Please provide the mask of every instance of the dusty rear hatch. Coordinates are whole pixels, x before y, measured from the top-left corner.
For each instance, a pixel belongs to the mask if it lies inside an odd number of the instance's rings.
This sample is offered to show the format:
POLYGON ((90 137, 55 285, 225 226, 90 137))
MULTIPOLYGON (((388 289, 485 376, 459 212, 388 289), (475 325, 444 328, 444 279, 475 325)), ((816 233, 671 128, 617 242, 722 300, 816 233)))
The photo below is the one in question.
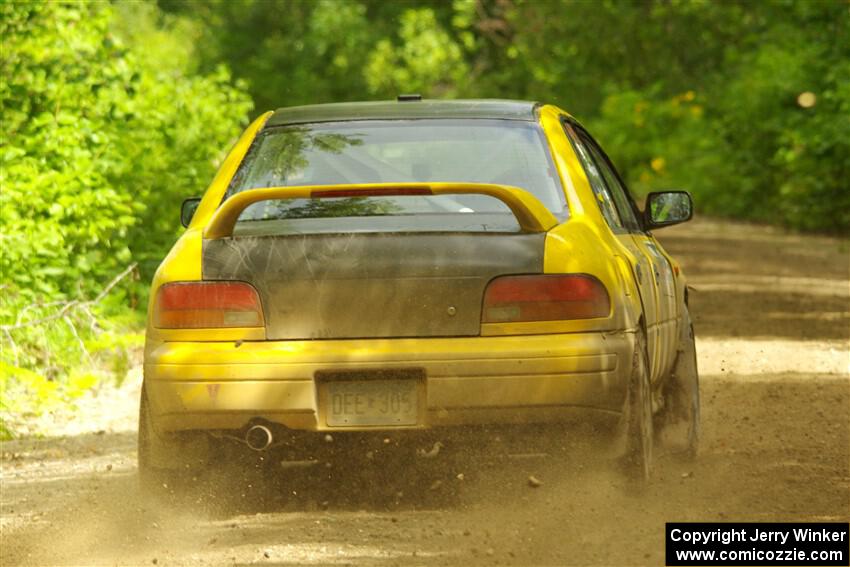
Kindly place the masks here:
POLYGON ((205 231, 202 272, 205 280, 238 280, 254 284, 264 305, 267 339, 288 339, 475 336, 479 334, 483 293, 488 282, 501 274, 542 274, 545 232, 567 216, 564 195, 543 134, 530 113, 522 120, 458 119, 368 120, 275 126, 260 134, 234 177, 224 201, 205 231))
POLYGON ((203 274, 205 279, 251 282, 259 292, 264 306, 267 339, 276 339, 474 336, 480 333, 482 295, 487 283, 499 274, 542 273, 544 234, 432 233, 407 234, 391 233, 353 233, 274 236, 249 236, 205 241, 203 253, 203 274))

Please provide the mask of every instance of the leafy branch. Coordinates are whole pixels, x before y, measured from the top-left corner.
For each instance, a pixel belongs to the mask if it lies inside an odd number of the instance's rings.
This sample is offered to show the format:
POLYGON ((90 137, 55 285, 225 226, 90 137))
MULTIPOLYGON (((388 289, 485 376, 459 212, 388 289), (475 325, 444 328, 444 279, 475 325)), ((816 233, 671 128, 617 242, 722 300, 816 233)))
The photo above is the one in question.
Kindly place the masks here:
POLYGON ((94 319, 90 309, 104 299, 114 287, 118 285, 125 277, 136 269, 138 263, 133 263, 111 280, 103 290, 93 299, 84 301, 74 300, 66 302, 52 302, 45 305, 63 305, 59 310, 49 315, 39 318, 25 321, 21 321, 23 313, 35 307, 39 307, 39 304, 33 304, 22 309, 15 323, 7 325, 0 325, 0 330, 7 334, 14 330, 40 325, 48 322, 60 319, 68 320, 67 316, 75 310, 83 310, 90 318, 94 319))

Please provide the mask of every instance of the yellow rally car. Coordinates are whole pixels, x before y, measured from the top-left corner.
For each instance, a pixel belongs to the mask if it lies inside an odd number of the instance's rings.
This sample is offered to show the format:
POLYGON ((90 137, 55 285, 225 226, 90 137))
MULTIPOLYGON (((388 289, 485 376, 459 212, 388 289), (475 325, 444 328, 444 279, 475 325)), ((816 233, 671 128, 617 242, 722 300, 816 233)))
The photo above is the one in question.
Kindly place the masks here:
POLYGON ((595 141, 570 115, 551 105, 498 100, 428 101, 414 95, 395 101, 317 105, 281 109, 258 117, 234 146, 202 199, 187 199, 181 212, 187 229, 156 272, 151 288, 139 430, 139 465, 142 482, 155 481, 171 470, 205 464, 223 443, 260 451, 283 448, 291 452, 331 435, 337 444, 371 432, 401 436, 463 425, 551 423, 596 418, 622 425, 629 468, 641 479, 650 475, 653 443, 660 423, 676 429, 683 448, 694 455, 699 437, 698 377, 684 275, 648 230, 690 219, 693 207, 687 192, 651 193, 641 214, 609 159, 595 141))

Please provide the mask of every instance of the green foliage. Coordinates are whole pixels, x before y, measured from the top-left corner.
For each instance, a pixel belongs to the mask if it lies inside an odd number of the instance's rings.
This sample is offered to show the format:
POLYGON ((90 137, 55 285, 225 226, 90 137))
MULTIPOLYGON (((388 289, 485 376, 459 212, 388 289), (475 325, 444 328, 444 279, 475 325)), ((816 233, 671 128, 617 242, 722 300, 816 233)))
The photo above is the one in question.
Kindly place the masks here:
POLYGON ((21 327, 6 331, 2 339, 0 355, 0 438, 12 436, 16 422, 74 401, 102 381, 123 382, 133 360, 137 360, 144 338, 141 331, 143 314, 125 308, 126 297, 108 297, 100 304, 71 304, 61 301, 28 304, 21 308, 21 298, 12 294, 0 295, 0 313, 16 312, 14 323, 23 323, 21 327), (26 325, 27 321, 35 321, 51 317, 44 324, 26 325), (61 317, 55 318, 56 314, 69 305, 61 317))
POLYGON ((145 285, 179 230, 178 212, 181 199, 200 194, 212 177, 217 161, 252 113, 290 105, 390 97, 405 91, 436 97, 528 98, 558 104, 585 121, 639 195, 653 189, 682 188, 693 192, 698 212, 737 216, 808 230, 850 232, 850 15, 846 1, 777 2, 674 0, 621 1, 537 0, 314 0, 150 0, 142 2, 0 2, 0 112, 0 309, 2 384, 17 384, 45 399, 75 391, 68 377, 89 375, 82 368, 112 368, 120 376, 129 363, 125 338, 138 323, 115 322, 145 304, 145 285), (117 273, 135 261, 140 269, 89 311, 75 309, 45 325, 10 329, 8 325, 49 315, 69 302, 93 298, 117 273))
MULTIPOLYGON (((184 15, 199 24, 201 33, 196 42, 202 72, 210 72, 223 62, 249 84, 254 101, 259 112, 287 105, 362 99, 367 90, 362 70, 375 38, 376 26, 369 20, 370 3, 329 0, 318 0, 309 2, 254 0, 161 0, 160 4, 164 9, 184 15)), ((388 8, 379 6, 379 12, 388 8)))
MULTIPOLYGON (((191 22, 161 14, 154 4, 128 3, 113 7, 105 3, 38 3, 8 2, 0 4, 0 34, 3 38, 3 55, 0 59, 0 106, 3 118, 0 133, 0 217, 2 252, 0 259, 0 326, 35 319, 72 301, 93 297, 110 279, 133 262, 139 263, 145 284, 177 234, 177 212, 182 198, 200 193, 211 178, 221 152, 238 133, 252 104, 239 85, 233 86, 224 66, 201 76, 194 72, 191 22)), ((75 313, 32 328, 6 328, 0 340, 3 381, 30 384, 24 390, 46 400, 50 391, 69 393, 68 369, 95 361, 91 354, 83 355, 82 343, 99 333, 75 313), (49 381, 66 380, 52 389, 42 387, 34 375, 49 381)), ((143 303, 144 289, 129 278, 114 292, 106 314, 114 315, 143 303)))
POLYGON ((176 27, 154 28, 154 6, 142 3, 123 6, 135 28, 126 45, 110 30, 116 15, 102 3, 59 4, 3 3, 2 8, 4 51, 0 71, 5 79, 0 88, 3 115, 2 187, 0 210, 4 243, 0 267, 3 283, 22 295, 73 295, 107 280, 133 260, 142 263, 147 277, 178 233, 174 214, 183 198, 200 193, 214 172, 214 162, 237 132, 251 106, 246 96, 231 86, 224 67, 205 77, 185 74, 187 46, 180 50, 176 27), (166 64, 165 51, 148 50, 149 44, 179 55, 166 64))
POLYGON ((102 164, 109 164, 110 136, 103 131, 104 126, 121 118, 125 90, 133 83, 132 71, 111 56, 117 49, 95 32, 108 26, 107 14, 87 7, 74 8, 57 4, 31 4, 6 3, 2 5, 4 49, 0 72, 4 78, 0 93, 4 120, 2 126, 3 151, 0 157, 3 190, 0 194, 0 219, 4 228, 4 243, 0 266, 4 283, 28 293, 54 294, 70 289, 82 278, 92 276, 104 260, 113 270, 119 262, 129 263, 130 253, 127 240, 121 238, 133 223, 132 195, 121 191, 108 181, 102 164))
POLYGON ((393 97, 400 92, 419 92, 427 96, 525 98, 556 103, 586 121, 639 195, 653 188, 680 187, 694 192, 698 212, 744 217, 808 230, 850 231, 850 193, 847 189, 850 124, 850 15, 843 1, 777 2, 675 0, 635 2, 567 0, 413 0, 395 3, 378 0, 324 0, 306 3, 289 0, 193 1, 159 0, 163 7, 198 21, 202 69, 225 61, 247 82, 260 110, 297 104, 393 97), (796 100, 804 91, 816 95, 816 105, 804 108, 796 100))
POLYGON ((683 188, 694 192, 698 212, 753 219, 807 230, 850 231, 850 193, 847 189, 850 124, 850 14, 845 3, 836 1, 754 3, 739 0, 721 3, 688 1, 627 3, 558 1, 518 3, 506 18, 514 29, 514 46, 523 62, 505 86, 517 95, 552 100, 583 118, 623 172, 636 194, 659 188, 683 188), (804 109, 796 100, 804 91, 815 94, 817 103, 804 109))
POLYGON ((439 97, 453 98, 461 88, 468 71, 461 49, 439 24, 433 11, 429 9, 412 9, 404 12, 401 17, 398 42, 388 39, 382 39, 375 45, 365 69, 365 74, 370 92, 390 98, 401 92, 410 92, 439 97))
POLYGON ((711 118, 706 116, 705 101, 691 90, 668 98, 663 98, 656 87, 643 92, 632 90, 619 92, 605 97, 599 117, 589 120, 590 131, 608 148, 619 167, 620 173, 629 181, 630 188, 638 199, 654 189, 686 188, 702 203, 723 192, 716 189, 726 183, 735 183, 734 179, 720 177, 727 172, 723 159, 729 149, 713 130, 711 118), (714 172, 712 176, 697 175, 693 172, 714 172))
POLYGON ((850 21, 847 6, 802 3, 787 6, 774 15, 776 23, 764 31, 758 48, 737 55, 734 61, 737 71, 714 97, 719 133, 735 144, 727 166, 739 175, 740 185, 724 191, 731 197, 728 212, 739 216, 811 230, 850 230, 850 191, 847 179, 850 172, 850 21), (814 105, 806 109, 797 100, 804 91, 815 95, 814 105))

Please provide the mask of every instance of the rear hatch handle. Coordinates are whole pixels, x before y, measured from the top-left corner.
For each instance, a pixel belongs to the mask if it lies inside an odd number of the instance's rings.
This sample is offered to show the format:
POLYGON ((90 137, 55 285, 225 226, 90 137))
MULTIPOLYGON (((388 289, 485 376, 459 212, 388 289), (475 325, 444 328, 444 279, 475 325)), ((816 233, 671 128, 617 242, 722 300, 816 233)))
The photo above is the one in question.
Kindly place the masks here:
POLYGON ((419 195, 417 196, 474 194, 493 197, 503 202, 511 209, 523 232, 530 233, 546 232, 559 224, 557 219, 531 192, 512 186, 493 184, 443 182, 439 183, 390 183, 278 187, 252 189, 240 192, 227 199, 213 215, 204 231, 204 238, 209 239, 227 238, 232 236, 237 219, 244 209, 255 203, 270 200, 308 198, 312 199, 323 198, 419 195))

